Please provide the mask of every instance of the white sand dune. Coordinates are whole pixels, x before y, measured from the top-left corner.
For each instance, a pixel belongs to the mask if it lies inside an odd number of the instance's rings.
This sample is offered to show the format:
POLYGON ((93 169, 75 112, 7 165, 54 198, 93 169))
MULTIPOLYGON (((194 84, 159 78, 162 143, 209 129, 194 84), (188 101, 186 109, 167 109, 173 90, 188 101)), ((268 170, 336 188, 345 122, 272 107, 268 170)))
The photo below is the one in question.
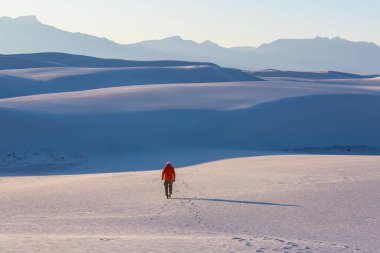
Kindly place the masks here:
MULTIPOLYGON (((47 67, 45 68, 36 68, 16 69, 12 69, 0 70, 0 74, 4 75, 22 78, 37 81, 48 81, 67 76, 87 75, 90 74, 99 73, 111 70, 120 69, 118 68, 88 68, 66 67, 47 67)), ((130 69, 128 68, 120 68, 123 69, 130 69)))
POLYGON ((377 79, 333 80, 311 80, 236 82, 225 81, 247 80, 243 72, 215 67, 186 66, 158 68, 49 68, 0 71, 1 92, 0 107, 0 252, 307 252, 377 252, 380 247, 379 212, 380 156, 372 155, 380 152, 380 87, 377 79), (168 159, 178 168, 173 199, 165 200, 159 168, 168 159), (124 86, 139 83, 144 85, 124 86))
POLYGON ((310 79, 314 80, 335 79, 360 79, 378 77, 375 75, 361 75, 341 72, 333 71, 321 71, 315 72, 311 71, 307 72, 295 71, 287 71, 272 69, 264 69, 266 70, 253 71, 254 75, 264 78, 279 78, 310 79))
POLYGON ((97 164, 103 164, 98 171, 142 170, 148 169, 153 164, 166 160, 168 156, 179 159, 189 153, 193 153, 194 159, 184 159, 180 166, 192 164, 197 162, 239 156, 239 152, 257 150, 309 152, 311 148, 318 148, 321 153, 325 148, 336 147, 343 152, 376 153, 380 144, 380 99, 378 87, 351 86, 309 83, 277 82, 245 82, 239 83, 180 84, 151 85, 122 87, 84 91, 19 97, 0 100, 0 115, 2 123, 0 127, 0 162, 3 174, 77 173, 84 170, 89 171, 97 164), (237 155, 227 155, 238 150, 237 155))
POLYGON ((120 67, 106 68, 62 67, 31 68, 23 69, 10 69, 0 70, 0 98, 6 98, 18 96, 85 90, 133 85, 152 84, 200 83, 225 82, 250 81, 255 81, 262 80, 250 73, 236 69, 224 68, 214 65, 209 65, 174 66, 164 66, 120 67), (29 86, 24 85, 29 81, 29 86), (23 87, 20 91, 20 86, 23 87))
POLYGON ((0 220, 0 252, 8 252, 323 252, 327 253, 342 252, 377 252, 379 248, 380 195, 378 189, 380 181, 380 156, 347 156, 317 155, 287 156, 280 155, 233 159, 201 164, 177 170, 173 199, 165 200, 159 171, 82 175, 27 177, 0 177, 0 220))
POLYGON ((0 107, 27 111, 58 114, 87 114, 114 113, 140 111, 174 110, 183 109, 192 110, 196 109, 209 110, 229 110, 249 108, 265 103, 291 98, 320 95, 380 95, 380 88, 368 86, 345 86, 333 84, 325 85, 315 82, 307 83, 280 81, 263 82, 199 83, 144 85, 138 85, 98 89, 75 92, 65 92, 0 99, 0 107))
POLYGON ((380 77, 364 78, 353 78, 331 79, 317 79, 319 80, 313 79, 304 78, 286 77, 265 77, 266 80, 273 81, 277 81, 298 82, 313 83, 317 82, 321 84, 339 84, 343 85, 362 86, 366 86, 367 89, 370 85, 371 86, 377 89, 380 85, 380 77))

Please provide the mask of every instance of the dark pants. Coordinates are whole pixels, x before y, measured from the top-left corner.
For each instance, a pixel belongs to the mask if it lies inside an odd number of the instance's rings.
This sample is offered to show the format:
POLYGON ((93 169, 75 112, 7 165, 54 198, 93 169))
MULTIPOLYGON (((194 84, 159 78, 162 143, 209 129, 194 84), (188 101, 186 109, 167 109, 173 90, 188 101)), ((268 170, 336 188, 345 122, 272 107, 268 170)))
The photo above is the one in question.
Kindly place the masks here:
POLYGON ((167 197, 169 195, 167 194, 172 194, 172 188, 174 180, 165 180, 164 183, 165 189, 165 193, 167 197))

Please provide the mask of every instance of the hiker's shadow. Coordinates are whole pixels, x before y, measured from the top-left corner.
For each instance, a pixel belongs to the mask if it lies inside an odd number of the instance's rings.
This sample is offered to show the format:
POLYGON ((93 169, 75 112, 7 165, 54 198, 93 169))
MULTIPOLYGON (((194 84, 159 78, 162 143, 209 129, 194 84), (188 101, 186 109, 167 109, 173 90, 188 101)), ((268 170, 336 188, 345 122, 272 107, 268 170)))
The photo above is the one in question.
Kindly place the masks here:
POLYGON ((220 202, 231 203, 243 204, 262 205, 276 206, 293 207, 300 207, 297 205, 280 203, 264 202, 249 201, 241 200, 217 199, 218 198, 172 198, 172 199, 176 200, 180 200, 199 201, 220 202))

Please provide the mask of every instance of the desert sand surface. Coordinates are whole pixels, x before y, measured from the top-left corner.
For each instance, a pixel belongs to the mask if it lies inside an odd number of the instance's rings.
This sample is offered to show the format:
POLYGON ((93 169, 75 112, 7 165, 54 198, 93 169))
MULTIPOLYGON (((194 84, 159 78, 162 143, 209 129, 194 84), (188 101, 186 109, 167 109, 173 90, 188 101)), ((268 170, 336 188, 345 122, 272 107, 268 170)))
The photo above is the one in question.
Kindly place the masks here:
POLYGON ((0 252, 327 252, 376 252, 380 247, 379 241, 380 201, 379 189, 380 181, 380 157, 360 155, 268 155, 220 160, 177 169, 177 177, 172 198, 167 200, 164 194, 160 170, 117 173, 50 176, 15 177, 0 177, 0 220, 0 252))

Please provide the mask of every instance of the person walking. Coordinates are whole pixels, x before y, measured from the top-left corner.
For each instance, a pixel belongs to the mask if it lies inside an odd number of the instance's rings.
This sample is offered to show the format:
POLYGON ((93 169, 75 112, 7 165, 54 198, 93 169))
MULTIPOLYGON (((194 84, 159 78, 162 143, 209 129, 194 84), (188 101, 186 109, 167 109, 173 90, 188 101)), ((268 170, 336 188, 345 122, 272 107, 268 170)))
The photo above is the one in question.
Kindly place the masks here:
POLYGON ((167 162, 165 166, 162 171, 162 180, 164 180, 165 192, 166 197, 169 198, 170 198, 172 194, 173 182, 175 182, 176 176, 174 168, 170 163, 171 162, 167 162))

